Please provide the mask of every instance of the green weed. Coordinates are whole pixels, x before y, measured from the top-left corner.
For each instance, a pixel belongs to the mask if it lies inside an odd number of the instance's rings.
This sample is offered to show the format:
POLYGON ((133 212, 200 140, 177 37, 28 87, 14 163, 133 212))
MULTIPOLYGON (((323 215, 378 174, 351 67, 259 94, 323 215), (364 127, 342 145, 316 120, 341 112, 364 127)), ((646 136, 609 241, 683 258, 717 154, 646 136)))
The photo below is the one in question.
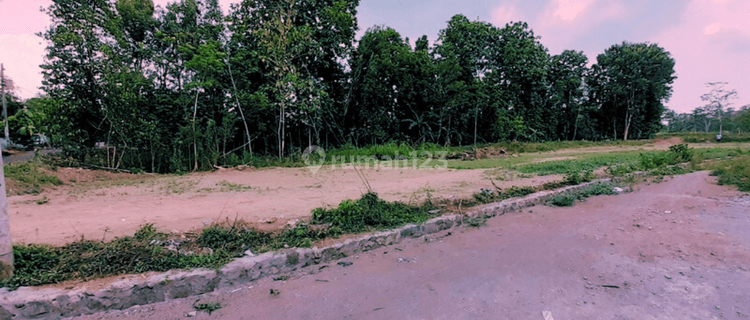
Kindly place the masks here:
POLYGON ((36 161, 27 162, 18 164, 9 164, 4 167, 4 172, 6 179, 16 182, 19 185, 13 190, 9 190, 9 193, 14 194, 36 194, 41 193, 46 186, 59 186, 64 184, 57 176, 47 174, 43 170, 43 165, 36 161))
POLYGON ((568 207, 573 205, 577 201, 583 201, 587 198, 602 195, 611 195, 615 194, 614 189, 616 185, 612 183, 600 183, 588 186, 580 190, 573 192, 558 195, 552 198, 549 202, 551 205, 563 207, 568 207))
POLYGON ((714 176, 718 176, 718 184, 723 185, 734 185, 741 191, 746 192, 750 192, 750 156, 743 156, 738 158, 724 161, 717 164, 715 169, 710 173, 714 176))
POLYGON ((491 189, 482 189, 479 193, 475 193, 473 196, 475 203, 468 203, 467 206, 470 206, 478 204, 484 204, 496 202, 501 201, 512 198, 521 197, 537 192, 537 188, 533 187, 521 187, 513 186, 504 190, 500 189, 493 190, 491 189))
POLYGON ((425 221, 433 216, 428 211, 432 209, 431 204, 428 202, 421 206, 412 206, 399 202, 387 202, 381 199, 374 193, 367 193, 358 200, 344 200, 337 208, 333 209, 318 208, 312 211, 312 223, 319 224, 328 224, 345 232, 358 232, 373 229, 392 227, 410 223, 419 223, 425 221))
POLYGON ((237 184, 226 181, 222 181, 216 184, 216 185, 220 187, 220 191, 223 192, 238 192, 247 191, 252 189, 252 187, 247 185, 237 184))
POLYGON ((206 312, 210 315, 211 315, 211 313, 222 308, 222 305, 219 303, 202 303, 198 304, 195 304, 194 307, 197 311, 201 311, 206 312))

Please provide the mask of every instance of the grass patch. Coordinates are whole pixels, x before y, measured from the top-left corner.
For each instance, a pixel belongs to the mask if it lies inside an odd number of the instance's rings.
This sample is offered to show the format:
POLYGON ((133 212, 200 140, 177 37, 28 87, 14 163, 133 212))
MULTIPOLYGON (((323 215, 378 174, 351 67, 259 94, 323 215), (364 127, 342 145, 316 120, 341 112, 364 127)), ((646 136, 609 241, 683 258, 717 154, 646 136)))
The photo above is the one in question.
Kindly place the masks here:
POLYGON ((16 184, 9 192, 11 194, 36 194, 41 193, 46 186, 58 186, 63 185, 63 182, 56 176, 45 173, 44 166, 38 162, 34 161, 17 164, 9 164, 4 167, 5 178, 12 181, 16 184))
POLYGON ((714 166, 715 168, 710 175, 718 176, 718 185, 732 185, 737 187, 741 191, 746 192, 750 192, 750 156, 745 155, 734 159, 726 160, 720 162, 714 166))
POLYGON ((429 199, 421 206, 413 206, 400 202, 387 202, 381 199, 374 193, 367 193, 358 200, 344 200, 336 209, 329 209, 319 208, 312 211, 312 223, 319 224, 327 224, 331 226, 329 230, 354 233, 376 229, 394 227, 410 223, 421 223, 433 217, 429 212, 432 208, 432 204, 429 199))
POLYGON ((635 141, 631 140, 629 141, 554 141, 534 143, 508 142, 493 144, 492 146, 499 148, 503 148, 510 153, 530 153, 555 151, 565 149, 587 148, 594 147, 625 146, 642 146, 651 142, 646 140, 640 141, 635 141))
POLYGON ((309 247, 315 242, 328 238, 337 237, 345 232, 353 233, 383 228, 395 227, 410 223, 419 223, 435 216, 429 212, 432 206, 429 200, 423 206, 412 206, 399 202, 385 202, 373 193, 368 193, 358 200, 345 200, 335 209, 317 209, 313 211, 314 222, 324 225, 313 226, 304 224, 275 233, 256 231, 240 221, 213 225, 203 230, 199 235, 186 239, 181 239, 177 236, 158 232, 152 225, 146 225, 132 236, 119 238, 109 242, 82 240, 60 247, 32 244, 14 246, 14 276, 0 283, 3 287, 16 288, 20 286, 33 286, 58 283, 63 281, 77 279, 85 280, 123 274, 132 274, 153 271, 161 272, 174 269, 217 268, 237 257, 243 256, 247 250, 257 253, 291 247, 309 247))
POLYGON ((58 283, 63 281, 77 279, 84 280, 122 274, 133 274, 154 271, 162 272, 174 269, 187 269, 204 267, 217 268, 242 255, 249 249, 253 252, 262 252, 289 247, 301 247, 310 246, 310 242, 336 235, 326 231, 316 231, 306 225, 286 230, 280 233, 266 233, 236 226, 212 226, 204 230, 197 238, 177 241, 170 240, 170 235, 158 232, 152 225, 145 225, 134 236, 119 238, 110 242, 91 241, 83 240, 60 247, 32 244, 14 246, 14 276, 0 283, 3 287, 16 288, 20 286, 33 286, 58 283))
POLYGON ((550 200, 548 204, 561 207, 566 207, 573 206, 576 201, 583 201, 587 198, 602 195, 611 195, 615 194, 614 189, 617 185, 610 183, 601 183, 588 186, 580 190, 574 192, 557 195, 550 200))
MULTIPOLYGON (((688 143, 717 143, 716 138, 717 132, 702 133, 700 132, 682 132, 678 133, 660 133, 655 137, 658 139, 667 139, 677 137, 688 143)), ((743 142, 750 142, 750 133, 736 133, 724 132, 720 143, 743 142)))
POLYGON ((475 202, 469 202, 465 205, 470 206, 478 204, 484 204, 496 202, 501 201, 512 198, 521 197, 534 193, 538 191, 538 189, 534 187, 519 187, 513 186, 504 190, 497 188, 495 190, 489 189, 482 189, 479 193, 475 193, 473 196, 475 202))

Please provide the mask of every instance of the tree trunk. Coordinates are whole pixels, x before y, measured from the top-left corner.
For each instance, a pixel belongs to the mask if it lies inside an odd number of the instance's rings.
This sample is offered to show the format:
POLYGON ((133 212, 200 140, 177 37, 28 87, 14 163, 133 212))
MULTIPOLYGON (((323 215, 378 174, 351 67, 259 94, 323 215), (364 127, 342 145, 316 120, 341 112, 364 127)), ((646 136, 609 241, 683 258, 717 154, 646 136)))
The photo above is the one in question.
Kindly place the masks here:
POLYGON ((633 115, 629 110, 626 114, 626 121, 624 133, 624 141, 627 141, 628 137, 629 129, 632 119, 633 115))
POLYGON ((478 117, 479 109, 477 108, 475 112, 475 116, 474 136, 474 143, 472 144, 476 145, 477 143, 477 135, 478 117))
POLYGON ((196 94, 196 97, 194 107, 194 111, 192 125, 193 132, 194 148, 194 154, 195 158, 194 163, 194 168, 193 172, 198 170, 198 157, 197 144, 196 123, 197 111, 198 103, 198 99, 200 91, 198 90, 196 94))
POLYGON ((574 132, 572 140, 576 140, 578 124, 578 122, 580 115, 580 106, 579 106, 576 117, 574 124, 574 132))
POLYGON ((279 107, 279 124, 277 129, 278 143, 277 145, 278 149, 278 154, 280 160, 283 156, 283 150, 284 146, 283 143, 284 139, 283 120, 284 107, 282 102, 279 107))
POLYGON ((236 105, 239 111, 244 125, 246 137, 247 137, 248 149, 249 152, 252 153, 251 137, 249 132, 249 128, 242 109, 238 99, 236 85, 234 80, 233 75, 229 61, 225 61, 229 69, 230 77, 234 90, 234 94, 236 105))

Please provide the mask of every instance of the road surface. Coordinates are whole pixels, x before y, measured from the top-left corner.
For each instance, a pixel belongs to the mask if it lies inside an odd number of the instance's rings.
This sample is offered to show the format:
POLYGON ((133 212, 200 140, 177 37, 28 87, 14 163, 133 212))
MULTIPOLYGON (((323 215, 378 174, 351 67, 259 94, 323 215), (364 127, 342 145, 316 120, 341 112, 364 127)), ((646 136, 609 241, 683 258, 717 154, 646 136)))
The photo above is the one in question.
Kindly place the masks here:
POLYGON ((89 316, 81 319, 184 319, 189 316, 200 319, 593 319, 750 319, 750 197, 726 187, 716 186, 706 172, 700 172, 674 178, 662 183, 636 187, 635 192, 617 196, 596 197, 569 208, 536 207, 488 220, 487 226, 459 230, 376 250, 344 260, 353 264, 346 267, 333 263, 325 267, 315 266, 294 274, 286 281, 261 280, 248 286, 226 289, 207 295, 89 316), (200 303, 220 303, 222 308, 210 314, 195 311, 193 304, 200 299, 200 303), (270 294, 272 288, 278 295, 270 294))
MULTIPOLYGON (((18 151, 20 152, 7 156, 3 156, 3 163, 7 165, 7 164, 14 163, 23 162, 31 160, 34 158, 34 151, 18 151)), ((38 152, 42 155, 47 155, 53 153, 57 153, 61 151, 58 149, 43 149, 38 152)))

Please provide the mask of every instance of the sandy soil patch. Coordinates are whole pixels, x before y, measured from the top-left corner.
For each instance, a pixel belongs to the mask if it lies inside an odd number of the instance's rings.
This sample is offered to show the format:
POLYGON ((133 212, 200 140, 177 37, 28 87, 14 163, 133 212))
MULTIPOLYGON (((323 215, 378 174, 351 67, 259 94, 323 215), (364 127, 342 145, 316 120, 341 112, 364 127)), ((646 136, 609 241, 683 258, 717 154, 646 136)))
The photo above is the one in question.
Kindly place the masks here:
MULTIPOLYGON (((142 225, 151 223, 161 230, 175 232, 185 232, 206 226, 215 221, 238 218, 256 224, 259 228, 267 230, 283 228, 291 220, 308 218, 312 209, 319 207, 336 206, 344 199, 356 199, 368 191, 353 169, 323 167, 315 176, 306 168, 279 168, 259 170, 225 170, 209 173, 198 173, 185 176, 151 176, 129 175, 127 179, 118 179, 116 175, 105 181, 97 180, 96 175, 109 173, 75 169, 60 169, 66 181, 93 181, 93 183, 62 187, 34 196, 27 195, 10 197, 11 224, 14 242, 61 244, 80 239, 110 240, 114 237, 131 235, 142 225)), ((370 169, 364 171, 373 190, 386 200, 419 203, 429 195, 438 198, 457 198, 468 197, 484 188, 492 188, 492 184, 486 177, 485 170, 452 170, 370 169)), ((496 182, 500 187, 538 185, 561 178, 558 176, 522 178, 514 181, 496 182)))

